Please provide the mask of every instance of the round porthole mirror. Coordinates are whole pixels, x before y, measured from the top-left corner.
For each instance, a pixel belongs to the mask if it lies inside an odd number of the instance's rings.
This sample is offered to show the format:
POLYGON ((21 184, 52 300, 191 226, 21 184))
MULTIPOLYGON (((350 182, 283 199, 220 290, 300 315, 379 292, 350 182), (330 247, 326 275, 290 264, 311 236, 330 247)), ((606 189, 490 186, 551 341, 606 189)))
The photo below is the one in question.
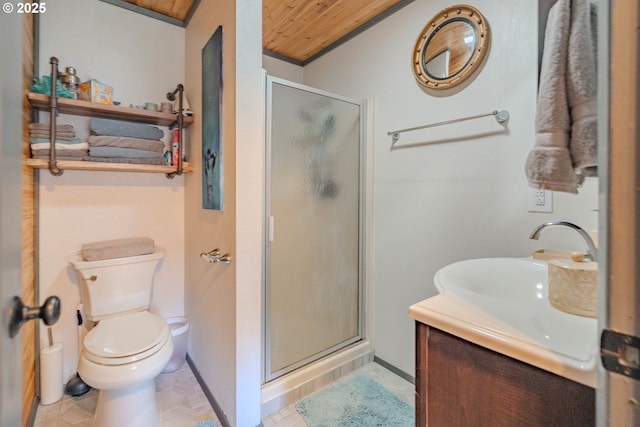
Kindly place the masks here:
POLYGON ((489 42, 489 29, 486 20, 478 10, 468 5, 455 5, 441 11, 429 21, 417 39, 413 53, 412 64, 415 77, 420 84, 432 89, 448 89, 461 83, 469 77, 478 68, 486 54, 489 42))

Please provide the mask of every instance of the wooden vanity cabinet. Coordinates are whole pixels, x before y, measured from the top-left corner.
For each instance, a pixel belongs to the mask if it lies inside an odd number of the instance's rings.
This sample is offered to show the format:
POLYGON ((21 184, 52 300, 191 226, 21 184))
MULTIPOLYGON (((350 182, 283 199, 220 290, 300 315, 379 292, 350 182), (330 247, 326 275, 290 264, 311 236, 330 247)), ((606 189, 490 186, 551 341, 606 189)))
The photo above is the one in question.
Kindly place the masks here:
POLYGON ((550 427, 554 426, 569 427, 595 426, 595 390, 591 388, 469 342, 416 321, 416 427, 474 427, 527 426, 550 427))

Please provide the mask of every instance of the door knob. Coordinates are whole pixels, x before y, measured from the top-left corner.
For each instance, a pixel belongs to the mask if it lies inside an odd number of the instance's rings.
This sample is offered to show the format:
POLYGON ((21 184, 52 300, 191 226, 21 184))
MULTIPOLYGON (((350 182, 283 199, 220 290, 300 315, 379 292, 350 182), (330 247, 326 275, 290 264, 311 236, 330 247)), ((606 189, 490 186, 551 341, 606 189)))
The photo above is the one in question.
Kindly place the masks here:
POLYGON ((60 316, 61 304, 60 299, 56 296, 51 296, 47 298, 42 306, 38 307, 28 307, 23 304, 20 297, 14 295, 9 311, 9 336, 12 338, 17 334, 20 328, 26 321, 34 319, 41 318, 46 325, 50 326, 56 323, 60 316))

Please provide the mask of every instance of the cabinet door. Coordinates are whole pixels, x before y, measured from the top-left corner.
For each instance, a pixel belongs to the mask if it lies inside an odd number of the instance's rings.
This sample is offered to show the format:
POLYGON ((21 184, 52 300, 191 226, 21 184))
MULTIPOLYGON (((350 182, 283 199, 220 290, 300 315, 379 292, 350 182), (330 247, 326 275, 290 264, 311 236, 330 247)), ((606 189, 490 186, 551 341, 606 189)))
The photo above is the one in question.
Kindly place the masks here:
POLYGON ((492 426, 544 426, 583 427, 595 425, 595 391, 588 387, 507 357, 433 328, 418 323, 418 342, 417 349, 424 348, 420 340, 427 342, 426 350, 417 355, 417 366, 423 366, 423 372, 417 372, 418 400, 417 405, 419 426, 492 426))

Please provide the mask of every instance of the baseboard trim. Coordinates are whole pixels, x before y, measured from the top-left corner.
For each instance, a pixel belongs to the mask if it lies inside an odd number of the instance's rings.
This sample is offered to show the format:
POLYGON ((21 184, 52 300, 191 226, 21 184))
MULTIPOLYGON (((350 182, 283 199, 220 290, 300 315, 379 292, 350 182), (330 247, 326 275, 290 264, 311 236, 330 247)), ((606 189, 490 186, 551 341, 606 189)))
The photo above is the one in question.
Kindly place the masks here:
POLYGON ((414 384, 415 384, 415 377, 410 375, 402 370, 380 358, 374 355, 373 362, 377 363, 395 374, 414 384))
POLYGON ((221 407, 218 403, 206 384, 202 378, 197 368, 192 360, 188 354, 186 356, 186 360, 194 375, 199 384, 203 391, 207 399, 211 405, 218 419, 223 427, 232 427, 229 421, 221 407))

